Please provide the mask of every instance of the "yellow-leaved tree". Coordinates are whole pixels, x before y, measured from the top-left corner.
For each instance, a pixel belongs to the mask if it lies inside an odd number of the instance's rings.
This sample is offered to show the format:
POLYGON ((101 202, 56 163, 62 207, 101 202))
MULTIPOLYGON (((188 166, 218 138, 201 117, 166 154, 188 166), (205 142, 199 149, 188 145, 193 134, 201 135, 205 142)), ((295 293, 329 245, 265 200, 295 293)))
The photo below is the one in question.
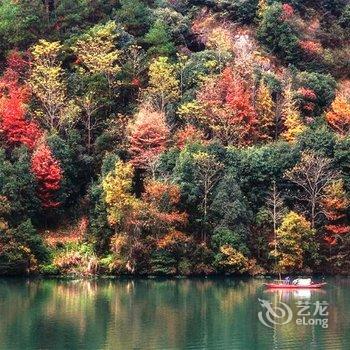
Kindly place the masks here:
POLYGON ((262 79, 259 86, 256 97, 255 107, 258 115, 258 119, 261 139, 266 140, 270 140, 276 137, 276 132, 275 109, 275 104, 272 98, 271 93, 268 87, 262 79))
POLYGON ((105 24, 95 26, 88 30, 85 34, 80 37, 72 48, 77 57, 77 62, 80 66, 82 71, 93 75, 96 74, 100 74, 105 76, 108 82, 110 89, 116 84, 116 75, 120 72, 121 68, 118 64, 118 60, 120 59, 121 51, 116 48, 115 42, 117 37, 116 30, 116 25, 114 21, 110 21, 105 24))
POLYGON ((312 229, 309 221, 307 221, 305 217, 295 212, 291 211, 284 218, 277 232, 276 240, 271 245, 273 249, 270 254, 277 260, 277 272, 283 273, 284 272, 291 272, 299 270, 306 267, 304 262, 307 260, 309 261, 315 259, 317 251, 317 244, 314 240, 315 233, 315 229, 312 229), (309 259, 305 259, 307 255, 309 259))
POLYGON ((152 61, 149 70, 149 87, 145 90, 146 96, 155 107, 161 111, 164 111, 166 106, 170 103, 175 101, 179 98, 180 94, 180 83, 177 77, 177 65, 170 63, 168 58, 162 56, 152 61))
POLYGON ((37 44, 32 47, 31 51, 33 59, 31 72, 29 81, 32 91, 38 102, 40 108, 35 111, 36 117, 45 128, 50 129, 59 129, 75 121, 79 113, 79 109, 73 100, 70 100, 67 96, 67 88, 63 69, 59 57, 62 50, 62 45, 58 42, 49 42, 45 40, 40 40, 37 44))
POLYGON ((258 4, 258 8, 257 13, 258 17, 262 18, 268 6, 268 1, 266 0, 259 0, 258 4))
POLYGON ((231 273, 244 273, 248 271, 249 267, 249 261, 247 257, 246 257, 240 252, 231 246, 227 244, 220 247, 220 259, 217 263, 218 267, 226 272, 231 273))
POLYGON ((224 62, 224 58, 228 58, 231 57, 233 49, 233 34, 229 27, 225 28, 226 27, 222 25, 214 28, 208 35, 206 45, 209 49, 214 50, 218 55, 218 61, 220 65, 220 71, 224 62))
POLYGON ((301 117, 295 102, 293 96, 291 85, 288 85, 284 93, 284 100, 282 109, 282 113, 284 120, 284 126, 285 130, 282 134, 282 136, 286 141, 291 142, 295 142, 298 136, 305 130, 305 126, 302 121, 301 117))
POLYGON ((108 221, 111 226, 119 229, 123 226, 125 226, 123 221, 126 219, 130 219, 134 211, 137 207, 139 203, 138 199, 132 194, 132 185, 133 173, 134 173, 132 165, 125 163, 120 160, 118 160, 115 165, 114 170, 109 173, 103 180, 102 185, 105 197, 105 201, 107 205, 108 221))

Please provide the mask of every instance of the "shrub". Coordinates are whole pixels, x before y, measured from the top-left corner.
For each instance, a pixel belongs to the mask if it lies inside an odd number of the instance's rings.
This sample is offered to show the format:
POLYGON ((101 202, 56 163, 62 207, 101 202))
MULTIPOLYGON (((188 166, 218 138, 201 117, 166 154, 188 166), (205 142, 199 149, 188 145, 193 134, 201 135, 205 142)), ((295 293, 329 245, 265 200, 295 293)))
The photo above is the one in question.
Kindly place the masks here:
POLYGON ((314 112, 315 115, 320 115, 324 110, 330 106, 335 97, 335 91, 337 83, 333 77, 329 74, 325 74, 312 72, 308 72, 304 71, 297 75, 297 82, 300 88, 303 88, 313 92, 317 96, 314 100, 315 105, 314 112))
POLYGON ((84 243, 74 243, 72 244, 68 244, 61 249, 57 252, 55 254, 52 265, 58 270, 60 274, 71 275, 77 275, 88 276, 96 274, 98 270, 99 266, 97 257, 91 245, 84 243))
POLYGON ((15 228, 0 229, 0 272, 5 273, 11 273, 11 271, 17 271, 17 273, 29 273, 38 271, 39 263, 48 260, 48 250, 44 245, 41 236, 37 233, 30 220, 27 220, 15 228))
POLYGON ((257 32, 259 40, 276 55, 288 62, 297 62, 300 55, 298 32, 293 26, 290 16, 285 13, 291 10, 288 10, 279 3, 274 3, 265 10, 257 32))

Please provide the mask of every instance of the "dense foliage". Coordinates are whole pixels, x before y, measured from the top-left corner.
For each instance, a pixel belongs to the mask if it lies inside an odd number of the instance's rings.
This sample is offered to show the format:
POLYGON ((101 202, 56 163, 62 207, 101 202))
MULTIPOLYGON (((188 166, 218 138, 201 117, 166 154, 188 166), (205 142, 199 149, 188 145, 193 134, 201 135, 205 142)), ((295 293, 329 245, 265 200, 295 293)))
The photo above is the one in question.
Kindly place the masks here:
POLYGON ((95 274, 238 274, 317 272, 350 273, 350 200, 350 75, 349 54, 350 6, 347 1, 250 0, 242 1, 208 0, 111 0, 47 1, 3 0, 0 4, 0 273, 95 274))

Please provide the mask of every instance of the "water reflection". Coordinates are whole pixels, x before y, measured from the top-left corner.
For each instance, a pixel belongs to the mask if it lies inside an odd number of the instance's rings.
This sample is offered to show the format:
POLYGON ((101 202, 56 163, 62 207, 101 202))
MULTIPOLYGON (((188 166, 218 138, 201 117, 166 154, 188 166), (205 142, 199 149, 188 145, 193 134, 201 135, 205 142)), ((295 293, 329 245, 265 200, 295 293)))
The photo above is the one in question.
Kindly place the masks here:
POLYGON ((279 295, 281 300, 291 300, 300 299, 307 300, 313 298, 311 297, 320 298, 327 293, 326 292, 326 291, 322 289, 305 289, 293 290, 273 289, 269 289, 264 292, 269 293, 276 295, 279 295))
POLYGON ((83 280, 75 281, 2 279, 0 283, 0 349, 166 349, 273 349, 350 349, 349 328, 350 297, 346 290, 350 285, 350 279, 332 280, 326 291, 295 290, 291 291, 266 291, 262 286, 262 281, 238 279, 157 280, 83 280), (261 310, 258 298, 268 300, 273 303, 286 302, 296 313, 296 300, 327 300, 329 304, 329 329, 323 329, 318 326, 299 326, 292 322, 269 329, 258 322, 257 314, 261 310))

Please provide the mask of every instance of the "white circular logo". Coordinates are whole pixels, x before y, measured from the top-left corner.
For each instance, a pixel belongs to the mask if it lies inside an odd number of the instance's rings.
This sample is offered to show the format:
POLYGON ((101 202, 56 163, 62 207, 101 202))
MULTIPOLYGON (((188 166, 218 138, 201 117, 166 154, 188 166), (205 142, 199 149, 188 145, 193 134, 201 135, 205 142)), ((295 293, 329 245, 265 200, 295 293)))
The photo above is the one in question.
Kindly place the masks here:
POLYGON ((267 327, 273 328, 273 325, 283 325, 289 323, 292 319, 293 316, 291 308, 286 304, 280 301, 279 301, 277 305, 272 306, 272 303, 266 300, 258 299, 261 306, 266 310, 258 312, 258 317, 260 322, 267 327))

